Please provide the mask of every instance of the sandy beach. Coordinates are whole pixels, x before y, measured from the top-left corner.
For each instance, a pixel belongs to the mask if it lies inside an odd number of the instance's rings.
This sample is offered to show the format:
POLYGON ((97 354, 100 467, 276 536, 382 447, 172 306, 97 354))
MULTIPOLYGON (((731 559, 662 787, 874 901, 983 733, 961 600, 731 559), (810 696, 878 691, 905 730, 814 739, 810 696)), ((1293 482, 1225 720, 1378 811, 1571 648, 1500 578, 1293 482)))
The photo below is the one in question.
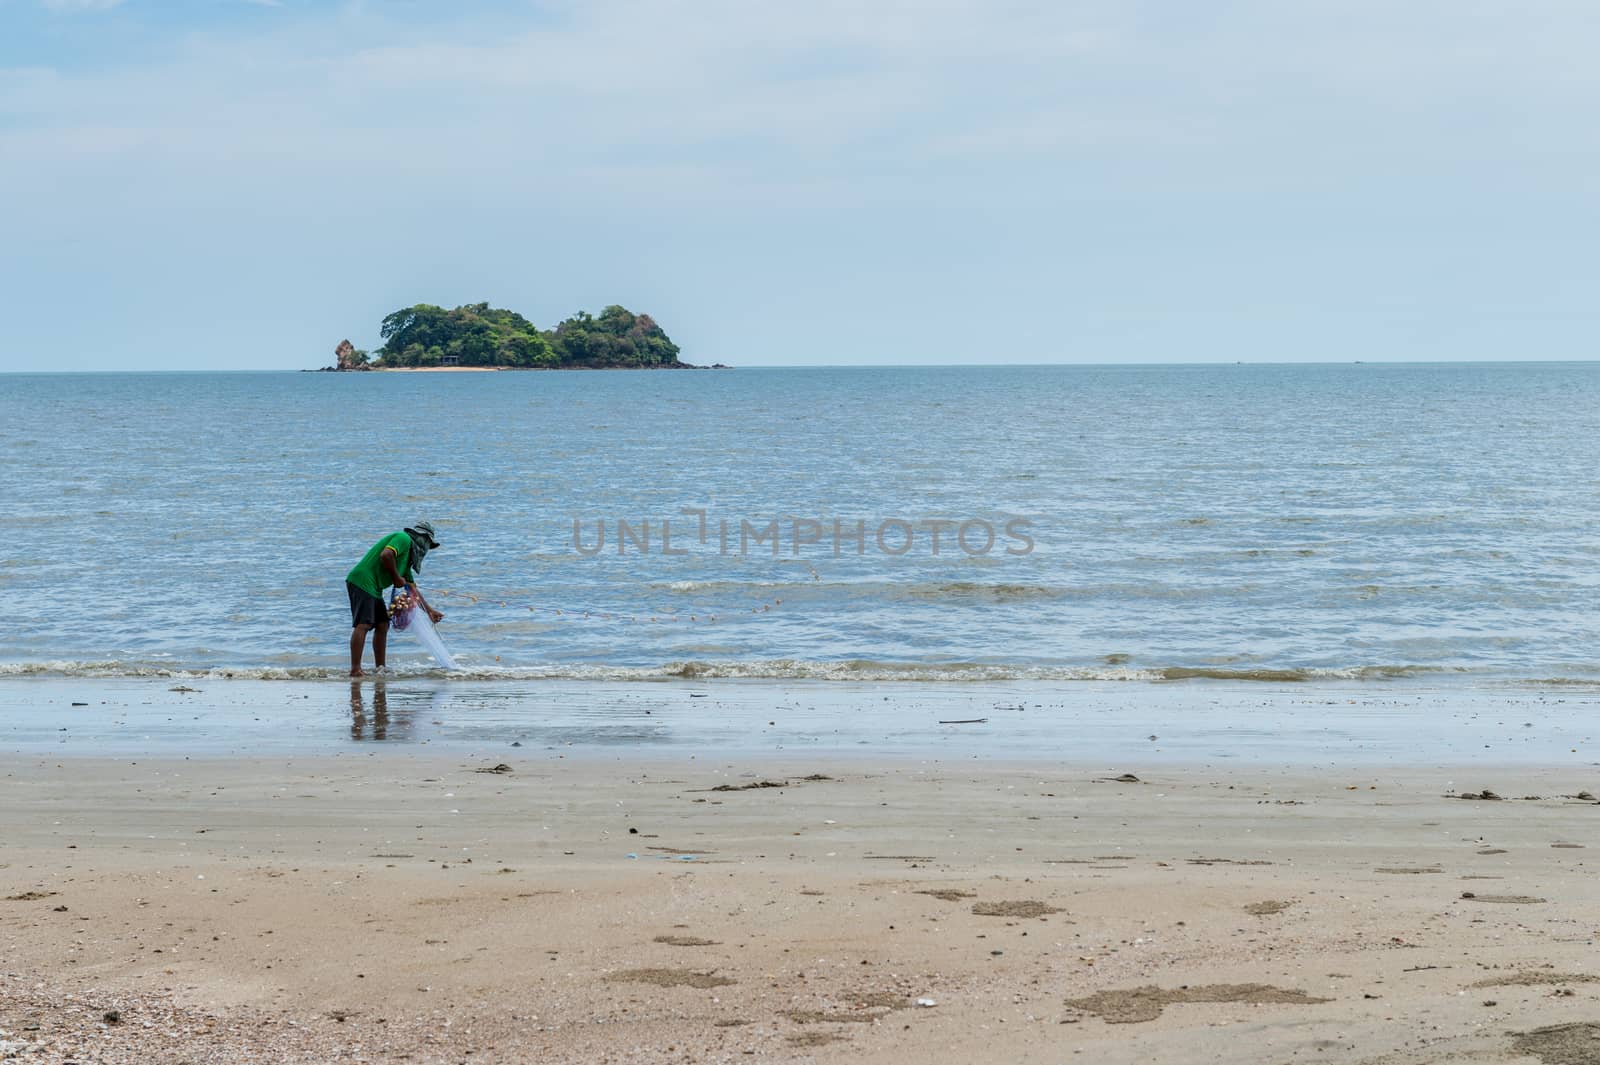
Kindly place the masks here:
POLYGON ((373 367, 371 372, 394 373, 471 373, 497 372, 502 368, 493 366, 433 366, 429 367, 373 367))
POLYGON ((0 761, 7 825, 0 857, 0 1040, 23 1060, 131 1062, 338 1061, 649 1061, 1544 1062, 1555 1065, 1600 1061, 1599 896, 1590 851, 1596 844, 1595 769, 1479 764, 1466 768, 1108 765, 784 754, 732 758, 712 752, 642 762, 620 752, 504 748, 492 756, 373 746, 330 756, 96 758, 13 752, 0 761))

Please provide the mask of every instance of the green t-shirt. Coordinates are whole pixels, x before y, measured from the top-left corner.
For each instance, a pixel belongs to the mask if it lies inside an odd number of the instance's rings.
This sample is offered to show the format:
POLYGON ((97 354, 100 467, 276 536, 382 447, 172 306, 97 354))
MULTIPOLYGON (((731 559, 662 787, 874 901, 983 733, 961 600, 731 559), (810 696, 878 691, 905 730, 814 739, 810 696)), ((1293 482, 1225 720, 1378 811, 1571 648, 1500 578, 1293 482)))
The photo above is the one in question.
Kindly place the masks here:
POLYGON ((382 591, 393 583, 386 574, 380 562, 380 555, 385 548, 393 548, 396 556, 395 568, 405 579, 414 581, 415 577, 409 567, 412 543, 408 533, 400 531, 380 539, 364 556, 347 575, 346 581, 376 597, 382 598, 382 591))

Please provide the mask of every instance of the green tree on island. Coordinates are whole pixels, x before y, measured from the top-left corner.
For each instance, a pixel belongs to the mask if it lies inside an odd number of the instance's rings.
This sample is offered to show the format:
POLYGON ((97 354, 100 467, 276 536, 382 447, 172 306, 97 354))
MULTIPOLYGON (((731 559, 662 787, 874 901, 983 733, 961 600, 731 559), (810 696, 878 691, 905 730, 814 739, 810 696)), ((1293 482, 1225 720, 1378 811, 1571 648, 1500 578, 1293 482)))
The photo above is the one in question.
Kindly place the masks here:
POLYGON ((669 366, 678 364, 679 348, 647 313, 636 315, 617 304, 605 308, 597 318, 582 312, 561 322, 549 337, 562 365, 609 366, 669 366))
POLYGON ((423 303, 399 310, 384 318, 380 332, 385 343, 378 352, 385 367, 424 367, 454 365, 536 368, 577 367, 679 367, 678 348, 654 320, 644 314, 637 315, 620 306, 608 306, 597 318, 582 312, 561 322, 554 331, 542 332, 518 312, 491 307, 485 302, 448 309, 423 303))

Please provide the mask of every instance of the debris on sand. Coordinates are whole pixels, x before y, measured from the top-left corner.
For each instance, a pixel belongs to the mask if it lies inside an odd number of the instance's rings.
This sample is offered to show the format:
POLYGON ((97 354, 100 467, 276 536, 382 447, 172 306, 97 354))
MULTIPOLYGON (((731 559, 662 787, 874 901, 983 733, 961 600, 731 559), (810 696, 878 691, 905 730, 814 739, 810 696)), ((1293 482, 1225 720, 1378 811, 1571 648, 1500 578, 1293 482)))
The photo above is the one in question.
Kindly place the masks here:
POLYGON ((1259 916, 1272 915, 1282 912, 1292 905, 1292 901, 1286 900, 1266 900, 1249 904, 1242 907, 1247 914, 1259 916))
POLYGON ((1258 860, 1223 858, 1191 858, 1186 860, 1189 864, 1198 865, 1225 865, 1248 866, 1271 866, 1273 862, 1265 860, 1258 860))
POLYGON ((681 857, 712 854, 718 853, 710 850, 686 850, 672 846, 658 845, 650 845, 645 849, 664 854, 668 856, 681 857))
POLYGON ((1510 1045, 1516 1053, 1540 1059, 1546 1065, 1600 1065, 1600 1022, 1579 1022, 1543 1027, 1516 1035, 1510 1045))
POLYGON ((976 897, 975 893, 956 889, 921 889, 914 893, 934 897, 944 901, 954 902, 963 899, 976 897))
POLYGON ((1549 900, 1543 898, 1524 895, 1478 895, 1472 892, 1463 892, 1461 898, 1467 900, 1491 903, 1522 904, 1533 904, 1544 903, 1549 900))
POLYGON ((1444 870, 1439 867, 1379 867, 1374 869, 1375 873, 1383 874, 1404 875, 1439 874, 1444 870))
POLYGON ((825 1045, 846 1040, 844 1036, 830 1032, 813 1031, 793 1034, 786 1037, 786 1041, 789 1045, 812 1047, 825 1045))
POLYGON ((701 937, 676 935, 659 935, 653 938, 653 942, 680 947, 690 947, 720 945, 719 941, 715 941, 701 937))
POLYGON ((3 901, 13 902, 30 901, 35 901, 44 899, 55 896, 56 892, 27 891, 17 894, 6 896, 3 901))
POLYGON ((1084 998, 1066 1000, 1065 1006, 1098 1015, 1108 1023, 1138 1023, 1156 1020, 1167 1005, 1194 1003, 1295 1004, 1321 1004, 1332 999, 1309 996, 1299 990, 1286 990, 1263 984, 1218 984, 1178 988, 1170 990, 1151 985, 1131 989, 1102 991, 1084 998))
POLYGON ((501 775, 513 773, 512 767, 504 762, 490 767, 481 767, 474 770, 474 772, 479 773, 501 775))
POLYGON ((1035 900, 1016 900, 999 902, 980 902, 972 904, 971 911, 974 915, 1028 918, 1035 918, 1064 911, 1060 908, 1035 900))
POLYGON ((660 987, 686 986, 698 989, 707 989, 733 985, 738 981, 710 973, 661 968, 644 968, 616 972, 606 977, 607 982, 628 982, 649 984, 660 987))
POLYGON ((1446 798, 1453 798, 1466 800, 1489 801, 1501 801, 1503 797, 1490 790, 1486 789, 1480 792, 1469 792, 1451 795, 1445 795, 1446 798))
POLYGON ((1119 775, 1111 777, 1095 778, 1094 782, 1142 783, 1141 779, 1131 773, 1124 773, 1119 775))
POLYGON ((764 779, 743 784, 722 784, 702 790, 721 793, 765 789, 791 787, 794 783, 807 782, 819 782, 830 781, 835 779, 827 775, 819 773, 814 773, 798 778, 794 781, 786 780, 768 780, 764 779))

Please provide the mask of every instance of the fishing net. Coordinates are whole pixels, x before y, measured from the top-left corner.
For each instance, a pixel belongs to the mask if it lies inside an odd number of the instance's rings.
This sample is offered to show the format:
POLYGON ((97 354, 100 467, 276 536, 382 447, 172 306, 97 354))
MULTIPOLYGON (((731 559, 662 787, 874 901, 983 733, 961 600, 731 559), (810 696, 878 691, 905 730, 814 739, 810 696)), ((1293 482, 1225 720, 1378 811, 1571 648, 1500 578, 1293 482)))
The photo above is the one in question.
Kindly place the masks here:
POLYGON ((456 665, 434 627, 427 612, 415 598, 402 590, 397 589, 390 601, 390 623, 394 629, 411 633, 424 646, 442 669, 454 670, 456 665))

